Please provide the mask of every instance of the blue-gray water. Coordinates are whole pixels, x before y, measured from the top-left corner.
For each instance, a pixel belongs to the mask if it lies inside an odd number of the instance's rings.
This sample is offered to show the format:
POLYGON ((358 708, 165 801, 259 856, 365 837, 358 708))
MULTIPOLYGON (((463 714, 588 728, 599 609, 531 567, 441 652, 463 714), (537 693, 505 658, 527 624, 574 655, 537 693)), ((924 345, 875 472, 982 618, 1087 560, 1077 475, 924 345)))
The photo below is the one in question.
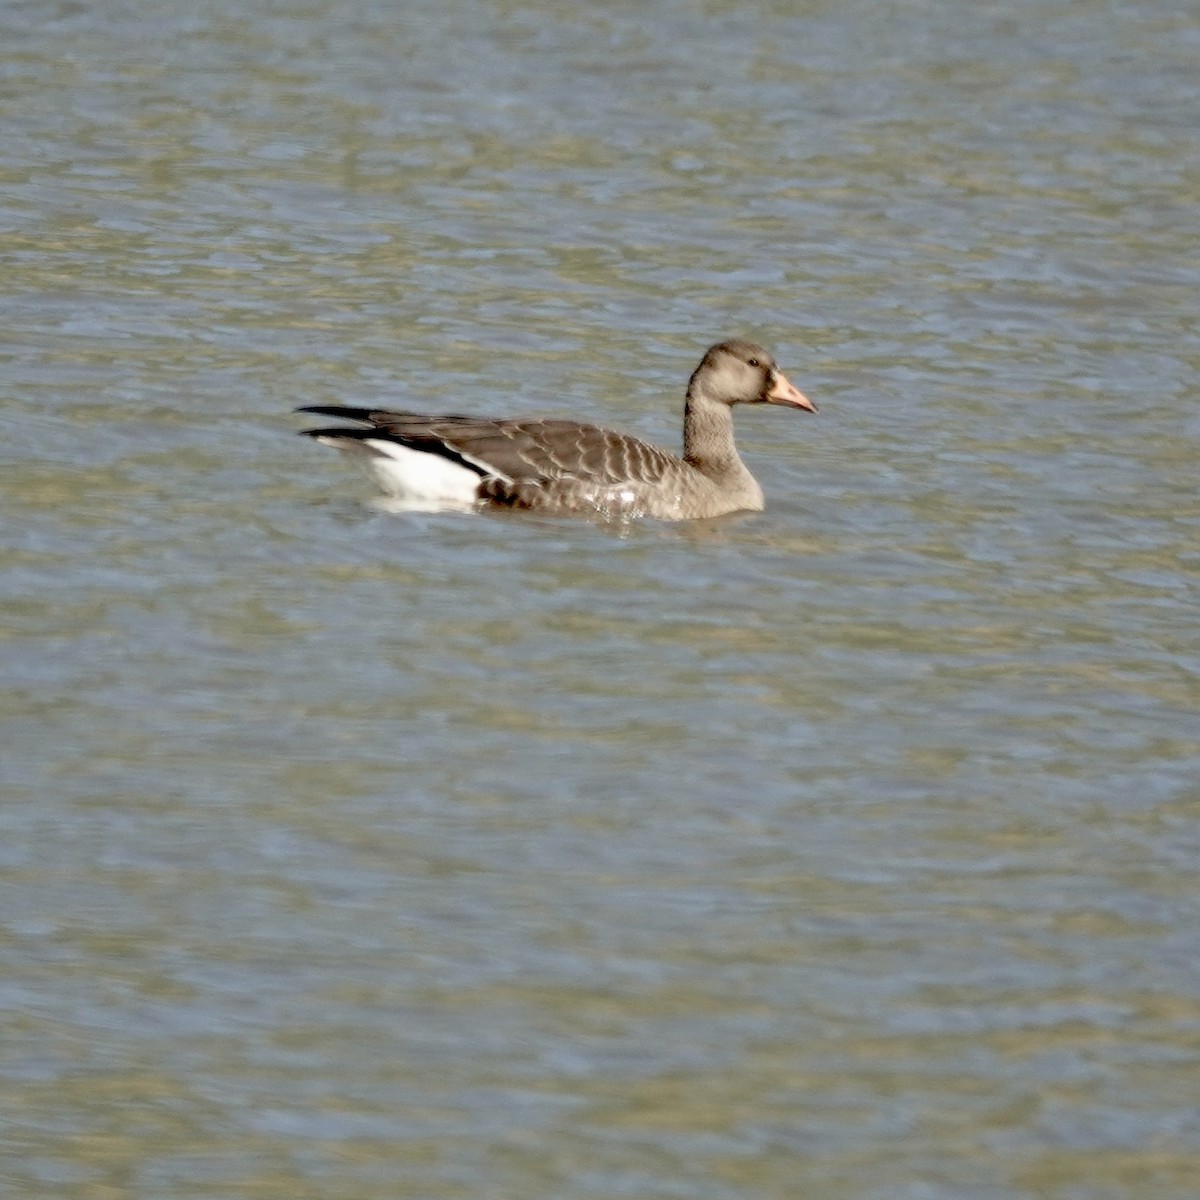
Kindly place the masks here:
POLYGON ((600 1200, 1191 1200, 1200 1178, 1200 648, 1196 606, 1200 561, 1200 10, 1183 0, 872 3, 351 3, 59 3, 0 5, 0 407, 0 673, 0 1191, 23 1200, 362 1200, 600 1200), (622 535, 581 522, 375 512, 371 487, 334 454, 295 435, 294 404, 385 403, 493 414, 570 413, 675 445, 683 383, 707 343, 736 332, 765 340, 822 413, 741 412, 738 441, 768 493, 767 512, 696 527, 643 524, 622 535))

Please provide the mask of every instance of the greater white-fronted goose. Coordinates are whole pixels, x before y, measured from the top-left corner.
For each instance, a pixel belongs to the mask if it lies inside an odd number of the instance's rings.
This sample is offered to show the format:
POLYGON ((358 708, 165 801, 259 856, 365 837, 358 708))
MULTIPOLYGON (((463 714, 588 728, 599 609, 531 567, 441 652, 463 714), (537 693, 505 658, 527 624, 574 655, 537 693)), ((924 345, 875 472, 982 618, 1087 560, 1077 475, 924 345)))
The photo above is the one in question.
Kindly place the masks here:
POLYGON ((711 346, 690 378, 685 398, 682 458, 635 438, 593 425, 559 419, 492 419, 332 406, 308 406, 297 411, 366 423, 367 428, 327 427, 302 431, 321 442, 356 455, 381 487, 403 507, 427 510, 495 505, 563 514, 575 513, 619 519, 648 517, 671 520, 709 518, 740 510, 762 510, 763 490, 743 463, 734 444, 732 406, 741 403, 769 403, 815 412, 817 408, 782 374, 768 350, 748 341, 730 340, 711 346))

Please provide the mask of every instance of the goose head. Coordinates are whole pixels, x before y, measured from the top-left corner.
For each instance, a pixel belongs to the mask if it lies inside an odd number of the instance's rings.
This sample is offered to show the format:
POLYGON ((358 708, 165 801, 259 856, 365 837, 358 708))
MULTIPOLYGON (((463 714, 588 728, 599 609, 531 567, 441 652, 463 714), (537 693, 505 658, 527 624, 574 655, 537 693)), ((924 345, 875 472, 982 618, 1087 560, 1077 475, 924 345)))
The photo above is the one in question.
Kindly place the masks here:
POLYGON ((741 403, 769 403, 816 412, 818 407, 795 387, 780 370, 772 354, 762 346, 748 341, 733 339, 716 344, 708 350, 689 381, 688 396, 730 405, 741 403))

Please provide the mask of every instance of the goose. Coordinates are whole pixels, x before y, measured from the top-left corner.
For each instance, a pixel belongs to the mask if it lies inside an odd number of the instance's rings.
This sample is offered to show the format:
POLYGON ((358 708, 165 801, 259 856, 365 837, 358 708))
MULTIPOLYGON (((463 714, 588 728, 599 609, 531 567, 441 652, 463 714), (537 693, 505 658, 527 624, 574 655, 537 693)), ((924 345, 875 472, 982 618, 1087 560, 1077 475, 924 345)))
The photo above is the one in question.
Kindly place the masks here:
POLYGON ((740 457, 733 441, 733 405, 768 403, 815 413, 818 408, 783 375, 769 351, 752 342, 734 338, 711 346, 690 378, 685 396, 682 457, 631 436, 574 420, 538 418, 492 419, 460 415, 438 415, 338 406, 308 406, 296 411, 362 423, 363 427, 340 425, 302 430, 303 434, 357 458, 397 507, 424 511, 500 507, 624 520, 644 517, 668 520, 700 519, 764 507, 764 493, 740 457))

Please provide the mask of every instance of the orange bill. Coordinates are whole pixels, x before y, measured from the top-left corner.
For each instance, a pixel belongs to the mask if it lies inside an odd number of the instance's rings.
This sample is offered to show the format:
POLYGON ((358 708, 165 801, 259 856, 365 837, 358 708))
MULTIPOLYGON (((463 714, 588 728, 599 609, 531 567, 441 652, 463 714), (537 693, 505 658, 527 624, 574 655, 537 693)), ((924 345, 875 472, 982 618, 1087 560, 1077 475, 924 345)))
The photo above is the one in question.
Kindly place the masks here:
POLYGON ((780 372, 773 372, 769 388, 765 394, 765 398, 768 402, 802 409, 814 413, 818 411, 817 405, 811 401, 802 393, 780 372))

